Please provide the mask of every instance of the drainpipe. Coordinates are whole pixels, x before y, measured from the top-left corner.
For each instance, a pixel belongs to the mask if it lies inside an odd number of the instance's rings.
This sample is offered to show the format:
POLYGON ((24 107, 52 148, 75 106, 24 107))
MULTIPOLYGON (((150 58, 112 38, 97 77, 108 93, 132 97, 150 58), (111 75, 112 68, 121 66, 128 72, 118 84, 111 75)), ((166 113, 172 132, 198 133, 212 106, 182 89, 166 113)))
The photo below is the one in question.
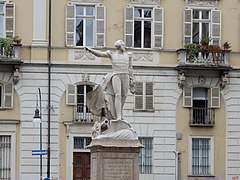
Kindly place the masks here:
POLYGON ((48 152, 47 157, 47 176, 50 180, 50 167, 51 149, 50 145, 51 139, 50 128, 51 122, 50 124, 51 118, 51 14, 51 0, 49 0, 48 20, 49 25, 48 26, 48 127, 48 131, 47 136, 48 134, 47 147, 48 152))

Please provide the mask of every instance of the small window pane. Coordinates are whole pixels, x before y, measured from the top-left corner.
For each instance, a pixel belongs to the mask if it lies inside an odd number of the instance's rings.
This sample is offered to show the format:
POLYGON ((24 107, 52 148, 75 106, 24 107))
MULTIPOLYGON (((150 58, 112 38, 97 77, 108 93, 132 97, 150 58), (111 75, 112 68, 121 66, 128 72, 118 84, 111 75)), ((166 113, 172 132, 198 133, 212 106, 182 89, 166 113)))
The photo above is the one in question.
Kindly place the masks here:
POLYGON ((143 148, 142 148, 139 154, 139 165, 140 173, 143 174, 152 174, 152 161, 153 145, 153 138, 145 137, 139 137, 139 139, 140 143, 145 147, 143 148))
POLYGON ((193 23, 193 43, 194 43, 198 44, 199 42, 199 23, 193 23))
POLYGON ((3 13, 4 4, 0 3, 0 13, 3 13))
POLYGON ((144 24, 144 48, 150 48, 151 46, 151 21, 145 21, 144 24))
POLYGON ((199 19, 199 11, 198 10, 194 10, 193 13, 193 19, 199 19))
POLYGON ((87 19, 86 22, 86 45, 89 46, 93 46, 93 38, 94 36, 93 31, 94 27, 93 26, 93 19, 87 19))
POLYGON ((84 7, 82 6, 76 6, 76 14, 80 16, 84 15, 84 7))
POLYGON ((209 37, 209 23, 202 23, 202 37, 209 37))
POLYGON ((142 24, 141 26, 141 21, 135 21, 134 24, 134 47, 141 47, 141 28, 142 24))
POLYGON ((86 15, 94 15, 94 7, 86 7, 86 15))
POLYGON ((152 10, 150 9, 144 9, 144 17, 149 18, 151 18, 152 12, 152 10))
POLYGON ((209 11, 202 11, 202 19, 209 19, 209 13, 210 15, 209 11))
POLYGON ((2 102, 3 98, 2 95, 3 97, 2 92, 3 92, 2 89, 2 85, 0 83, 0 107, 2 107, 2 102))
POLYGON ((142 9, 139 8, 135 8, 134 11, 134 16, 137 17, 142 17, 142 9))
POLYGON ((79 46, 83 46, 83 19, 77 19, 76 24, 76 45, 79 46))

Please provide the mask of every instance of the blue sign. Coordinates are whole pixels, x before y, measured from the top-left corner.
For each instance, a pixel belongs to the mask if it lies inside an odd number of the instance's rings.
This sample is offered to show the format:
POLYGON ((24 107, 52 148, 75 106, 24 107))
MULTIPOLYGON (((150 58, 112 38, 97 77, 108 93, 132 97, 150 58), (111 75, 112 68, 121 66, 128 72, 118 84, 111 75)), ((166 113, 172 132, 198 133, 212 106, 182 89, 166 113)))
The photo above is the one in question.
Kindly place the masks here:
POLYGON ((48 153, 48 151, 46 150, 32 150, 32 155, 47 155, 48 153))

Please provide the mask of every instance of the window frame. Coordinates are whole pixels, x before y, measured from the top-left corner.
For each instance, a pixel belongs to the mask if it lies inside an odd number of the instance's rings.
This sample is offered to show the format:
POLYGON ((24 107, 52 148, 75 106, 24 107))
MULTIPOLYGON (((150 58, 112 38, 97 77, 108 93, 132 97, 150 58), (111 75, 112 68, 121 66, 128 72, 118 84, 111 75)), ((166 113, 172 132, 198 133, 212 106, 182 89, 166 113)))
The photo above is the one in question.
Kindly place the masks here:
POLYGON ((3 109, 11 109, 13 108, 13 104, 14 92, 13 84, 12 82, 8 83, 0 82, 1 89, 0 100, 1 101, 0 106, 0 110, 3 109))
MULTIPOLYGON (((137 49, 143 49, 141 48, 148 49, 162 49, 163 47, 164 23, 164 9, 157 6, 143 6, 137 5, 135 6, 131 5, 127 5, 125 9, 125 19, 124 26, 125 24, 124 31, 124 40, 126 43, 126 47, 131 47, 137 49), (151 38, 151 46, 148 48, 144 48, 144 43, 141 44, 141 47, 134 47, 134 30, 135 16, 134 14, 135 8, 146 9, 152 9, 152 17, 148 19, 151 19, 151 35, 150 40, 151 38)), ((144 42, 143 34, 141 32, 142 42, 144 42)))
POLYGON ((134 111, 136 111, 153 112, 154 110, 154 83, 152 82, 142 82, 138 81, 137 83, 136 81, 136 92, 134 94, 134 111), (150 83, 152 87, 151 92, 151 94, 147 94, 147 84, 150 83), (152 98, 151 103, 152 108, 151 108, 146 107, 148 106, 147 100, 148 98, 152 98), (141 96, 142 97, 142 101, 140 106, 142 106, 142 108, 137 108, 136 105, 140 102, 136 102, 140 100, 141 100, 141 96), (141 91, 142 92, 139 92, 143 94, 138 94, 138 83, 141 87, 142 85, 142 89, 140 86, 141 91))
POLYGON ((139 155, 139 174, 149 174, 153 174, 153 146, 154 138, 152 137, 139 137, 139 141, 144 147, 140 150, 139 155), (150 158, 150 164, 147 165, 141 164, 147 161, 146 158, 146 156, 151 156, 147 158, 150 158), (146 151, 146 140, 149 141, 150 141, 150 148, 149 145, 147 150, 146 151), (150 155, 149 153, 150 150, 150 155), (147 169, 149 170, 146 170, 147 169), (144 172, 145 170, 145 173, 144 172))
MULTIPOLYGON (((66 47, 69 47, 82 48, 87 45, 86 44, 86 37, 83 37, 83 45, 81 46, 77 46, 76 43, 76 35, 77 37, 76 28, 77 14, 76 10, 77 6, 90 7, 94 7, 94 11, 95 13, 93 23, 93 44, 89 47, 105 47, 105 40, 106 34, 105 36, 105 31, 106 21, 105 23, 106 15, 106 9, 103 5, 98 3, 94 4, 88 4, 74 3, 70 3, 66 5, 65 18, 65 39, 66 47)), ((89 18, 91 16, 81 16, 85 19, 89 18)), ((83 30, 84 32, 85 34, 85 30, 83 30)))
MULTIPOLYGON (((193 11, 195 10, 204 11, 209 11, 209 16, 210 20, 209 27, 209 32, 210 44, 217 44, 221 46, 221 26, 222 22, 221 11, 213 7, 190 7, 190 6, 185 8, 183 17, 184 30, 183 31, 183 45, 193 43, 193 21, 194 23, 193 16, 193 11)), ((200 42, 202 37, 199 36, 199 44, 200 42)))
POLYGON ((188 166, 189 173, 188 171, 189 176, 197 176, 201 175, 204 176, 214 176, 214 137, 212 136, 189 136, 189 168, 188 166), (193 173, 192 164, 193 166, 192 157, 193 157, 192 146, 193 139, 209 139, 209 144, 210 148, 209 153, 209 162, 210 166, 209 169, 210 173, 208 174, 193 174, 192 171, 193 173))

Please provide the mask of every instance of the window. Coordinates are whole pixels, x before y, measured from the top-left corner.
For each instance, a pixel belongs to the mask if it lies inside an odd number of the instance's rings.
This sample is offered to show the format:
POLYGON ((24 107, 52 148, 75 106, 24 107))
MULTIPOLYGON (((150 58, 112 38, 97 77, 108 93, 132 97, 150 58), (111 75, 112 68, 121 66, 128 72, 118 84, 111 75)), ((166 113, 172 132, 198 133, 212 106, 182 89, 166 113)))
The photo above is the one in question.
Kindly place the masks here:
POLYGON ((163 9, 161 8, 143 7, 145 8, 139 7, 127 7, 125 11, 125 39, 126 45, 129 47, 140 48, 162 48, 163 44, 163 9))
POLYGON ((8 3, 0 2, 0 38, 11 37, 15 36, 14 35, 15 21, 15 8, 14 4, 10 3, 8 3))
POLYGON ((199 44, 202 38, 210 37, 211 43, 216 44, 220 44, 221 38, 221 11, 217 10, 213 10, 191 9, 187 9, 185 10, 184 23, 184 43, 187 44, 191 43, 195 43, 199 44))
POLYGON ((153 138, 145 137, 139 137, 139 139, 140 143, 145 147, 141 149, 139 157, 139 164, 140 174, 152 174, 152 160, 153 144, 153 138))
POLYGON ((104 6, 96 5, 97 6, 92 6, 73 4, 69 4, 68 6, 67 4, 66 17, 66 45, 69 46, 100 46, 104 46, 105 40, 105 25, 104 21, 105 17, 105 10, 104 6))
POLYGON ((0 108, 12 108, 13 106, 13 85, 12 83, 8 83, 2 84, 0 82, 0 108))
POLYGON ((11 180, 12 176, 11 178, 11 136, 0 136, 0 179, 7 180, 11 180))
POLYGON ((69 84, 67 87, 67 92, 66 101, 67 105, 71 105, 75 106, 75 118, 74 116, 75 121, 93 122, 93 116, 91 113, 89 108, 87 107, 86 98, 87 93, 93 90, 93 84, 88 85, 86 84, 75 85, 69 84))
POLYGON ((213 173, 213 142, 212 138, 208 137, 192 137, 191 140, 190 145, 191 151, 190 149, 191 158, 190 156, 191 164, 190 162, 191 168, 190 166, 190 171, 192 175, 212 175, 213 173))
POLYGON ((153 83, 151 82, 136 82, 136 92, 134 96, 135 96, 135 110, 153 110, 153 83))
POLYGON ((87 149, 87 146, 90 145, 91 141, 91 137, 74 137, 74 149, 87 149))
POLYGON ((220 108, 220 89, 216 87, 212 88, 208 88, 200 87, 193 88, 189 87, 185 87, 183 93, 183 98, 184 98, 183 102, 183 106, 185 107, 189 107, 191 111, 190 116, 190 124, 193 125, 212 125, 216 122, 215 121, 214 115, 215 117, 214 110, 216 108, 220 108))

